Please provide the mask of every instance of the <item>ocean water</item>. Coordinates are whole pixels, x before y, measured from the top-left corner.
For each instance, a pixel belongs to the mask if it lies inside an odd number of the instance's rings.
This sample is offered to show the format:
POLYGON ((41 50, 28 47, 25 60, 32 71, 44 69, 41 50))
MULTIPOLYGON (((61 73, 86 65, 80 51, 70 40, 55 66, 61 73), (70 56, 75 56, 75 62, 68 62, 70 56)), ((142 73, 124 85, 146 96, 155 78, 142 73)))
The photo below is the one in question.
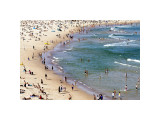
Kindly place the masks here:
POLYGON ((91 94, 100 94, 100 93, 104 95, 105 99, 110 99, 112 93, 115 89, 118 95, 119 90, 120 91, 122 100, 140 100, 140 85, 137 81, 140 76, 140 24, 133 24, 131 25, 123 25, 105 26, 101 26, 93 28, 85 28, 85 31, 82 33, 77 33, 73 35, 75 37, 67 45, 62 43, 58 45, 51 51, 49 51, 50 57, 48 64, 50 65, 54 65, 54 69, 58 72, 57 73, 67 77, 70 81, 70 83, 75 83, 72 81, 76 80, 78 87, 84 89, 91 94), (85 70, 88 70, 88 76, 85 75, 85 70), (125 85, 129 86, 126 92, 125 90, 125 85), (109 71, 108 73, 105 73, 105 67, 109 71), (138 84, 138 90, 136 90, 136 84, 138 84), (127 78, 124 76, 127 72, 127 78))

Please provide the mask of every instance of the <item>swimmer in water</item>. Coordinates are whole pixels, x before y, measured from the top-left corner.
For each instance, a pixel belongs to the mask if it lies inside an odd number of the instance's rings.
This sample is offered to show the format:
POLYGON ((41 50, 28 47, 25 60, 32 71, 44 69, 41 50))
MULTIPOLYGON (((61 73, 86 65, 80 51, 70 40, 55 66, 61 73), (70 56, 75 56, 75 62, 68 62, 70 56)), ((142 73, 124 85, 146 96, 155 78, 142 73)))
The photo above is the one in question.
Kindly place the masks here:
POLYGON ((138 90, 138 85, 136 83, 136 90, 138 90))
POLYGON ((127 73, 126 71, 125 76, 127 79, 127 73))
POLYGON ((127 92, 127 86, 126 84, 125 89, 127 92))

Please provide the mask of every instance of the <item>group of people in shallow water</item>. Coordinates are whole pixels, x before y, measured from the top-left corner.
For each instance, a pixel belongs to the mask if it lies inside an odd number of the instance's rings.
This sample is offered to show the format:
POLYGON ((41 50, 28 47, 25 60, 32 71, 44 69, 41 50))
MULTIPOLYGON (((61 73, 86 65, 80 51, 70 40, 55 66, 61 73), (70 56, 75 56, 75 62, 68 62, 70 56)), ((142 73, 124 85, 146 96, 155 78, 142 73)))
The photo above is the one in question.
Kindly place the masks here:
POLYGON ((94 95, 94 100, 103 100, 103 95, 101 94, 97 95, 97 97, 94 93, 93 97, 94 95))

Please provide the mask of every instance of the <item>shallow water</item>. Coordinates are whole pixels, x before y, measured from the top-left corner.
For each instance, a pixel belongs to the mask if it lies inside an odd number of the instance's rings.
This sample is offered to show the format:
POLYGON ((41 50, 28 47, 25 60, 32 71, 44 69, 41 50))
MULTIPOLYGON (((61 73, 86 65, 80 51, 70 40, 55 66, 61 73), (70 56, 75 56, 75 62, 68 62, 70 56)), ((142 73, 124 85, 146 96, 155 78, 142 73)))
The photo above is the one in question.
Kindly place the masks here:
POLYGON ((107 97, 108 95, 110 98, 113 91, 115 88, 117 92, 121 91, 121 95, 122 99, 140 100, 140 88, 138 85, 138 90, 135 89, 137 81, 140 76, 140 24, 132 24, 134 25, 112 26, 103 26, 92 28, 86 33, 87 28, 85 28, 85 32, 80 34, 74 34, 74 39, 70 43, 65 45, 61 44, 57 45, 54 50, 49 52, 51 58, 48 63, 53 64, 56 71, 58 71, 57 73, 67 76, 69 79, 79 81, 78 84, 80 88, 88 90, 92 95, 93 92, 100 93, 107 97), (126 83, 128 87, 128 92, 124 91, 126 83), (83 71, 88 70, 88 76, 85 75, 83 71), (109 72, 105 74, 105 68, 109 70, 109 72), (125 74, 127 71, 127 80, 125 74))

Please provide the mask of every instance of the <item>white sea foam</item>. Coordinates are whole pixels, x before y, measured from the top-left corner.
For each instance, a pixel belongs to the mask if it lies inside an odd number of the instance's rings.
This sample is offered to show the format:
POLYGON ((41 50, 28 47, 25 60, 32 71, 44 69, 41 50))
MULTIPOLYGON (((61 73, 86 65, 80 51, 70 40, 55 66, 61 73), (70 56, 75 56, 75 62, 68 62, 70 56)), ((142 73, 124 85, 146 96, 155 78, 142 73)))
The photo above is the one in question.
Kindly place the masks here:
POLYGON ((125 25, 126 26, 116 26, 119 28, 129 28, 133 26, 129 26, 125 25))
POLYGON ((125 66, 132 67, 134 67, 139 68, 137 66, 133 66, 128 64, 121 63, 116 61, 113 63, 119 64, 125 66))
POLYGON ((133 59, 129 59, 128 57, 127 61, 131 61, 135 62, 140 63, 140 60, 133 59))
POLYGON ((115 43, 109 44, 103 45, 107 47, 114 46, 127 46, 127 42, 123 41, 124 42, 115 43))
POLYGON ((69 51, 73 49, 72 48, 68 49, 65 50, 69 51))
POLYGON ((110 30, 115 31, 115 27, 111 27, 110 30))
POLYGON ((52 57, 57 60, 58 59, 60 58, 52 57))
POLYGON ((113 36, 113 34, 110 34, 108 37, 112 38, 113 36))
POLYGON ((108 44, 104 45, 104 46, 108 47, 113 46, 132 46, 130 45, 134 46, 132 45, 136 46, 136 44, 127 44, 135 41, 137 40, 128 40, 130 41, 125 41, 121 42, 108 44))

